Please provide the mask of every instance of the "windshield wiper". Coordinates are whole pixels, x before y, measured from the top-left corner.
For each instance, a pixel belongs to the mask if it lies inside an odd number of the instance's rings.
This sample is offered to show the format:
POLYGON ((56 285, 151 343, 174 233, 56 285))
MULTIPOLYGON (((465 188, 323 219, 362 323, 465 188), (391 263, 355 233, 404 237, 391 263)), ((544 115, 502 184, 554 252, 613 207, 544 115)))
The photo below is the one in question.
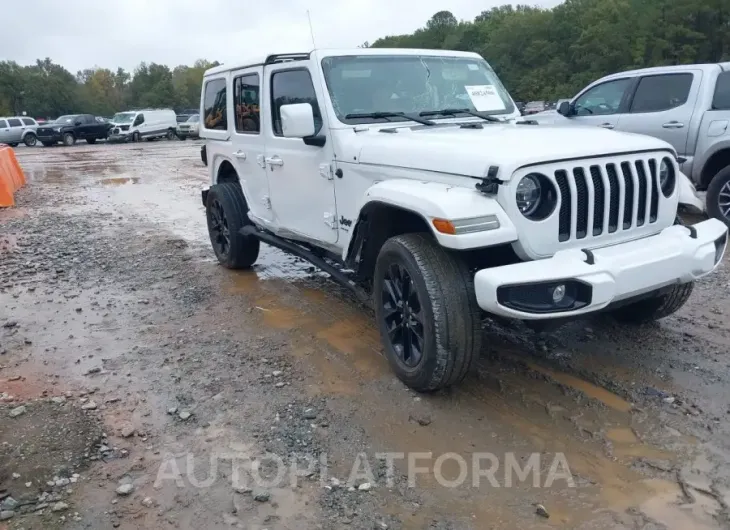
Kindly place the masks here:
POLYGON ((424 111, 419 113, 419 116, 434 116, 438 115, 451 116, 455 116, 458 114, 466 114, 484 119, 486 121, 500 123, 504 121, 493 116, 476 111, 471 110, 467 108, 450 108, 448 109, 444 109, 429 111, 424 111))
MULTIPOLYGON (((361 113, 347 114, 344 119, 363 119, 367 118, 380 119, 386 119, 392 117, 403 117, 409 120, 425 125, 430 126, 435 125, 435 123, 429 120, 418 117, 420 116, 402 112, 372 112, 370 113, 361 113)), ((419 115, 423 116, 423 112, 419 115)))

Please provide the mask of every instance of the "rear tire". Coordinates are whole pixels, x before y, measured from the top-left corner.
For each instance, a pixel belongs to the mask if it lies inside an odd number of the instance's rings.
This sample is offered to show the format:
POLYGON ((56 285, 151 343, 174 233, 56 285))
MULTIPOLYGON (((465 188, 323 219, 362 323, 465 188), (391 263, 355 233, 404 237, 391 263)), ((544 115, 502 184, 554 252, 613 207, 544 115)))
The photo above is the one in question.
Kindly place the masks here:
POLYGON ((167 140, 171 141, 175 139, 176 135, 176 134, 174 130, 168 130, 167 134, 166 135, 167 140))
POLYGON ((616 309, 611 312, 614 318, 620 322, 632 324, 640 324, 652 322, 666 317, 678 311, 688 300, 693 290, 694 282, 689 282, 684 284, 676 285, 668 292, 659 296, 642 300, 616 309))
POLYGON ((730 227, 730 165, 717 173, 711 181, 707 189, 706 200, 706 208, 709 215, 722 221, 730 227))
POLYGON ((139 142, 141 138, 140 132, 136 131, 132 134, 132 141, 135 142, 139 142))
POLYGON ((87 138, 86 141, 88 144, 92 144, 92 145, 96 143, 97 139, 95 138, 87 138))
POLYGON ((75 144, 76 140, 75 136, 71 133, 65 133, 63 136, 63 144, 66 146, 72 146, 75 144))
POLYGON ((375 266, 373 292, 376 318, 386 355, 394 372, 409 387, 420 392, 431 392, 460 383, 478 359, 482 345, 481 313, 476 301, 472 276, 464 262, 448 253, 426 234, 411 233, 394 237, 386 241, 381 249, 375 266))
POLYGON ((260 248, 260 242, 256 237, 240 235, 239 231, 243 226, 252 224, 247 215, 248 207, 240 185, 233 182, 225 182, 211 187, 207 195, 206 214, 210 240, 217 258, 221 265, 230 269, 246 269, 251 267, 257 260, 260 248))
POLYGON ((32 133, 28 133, 24 138, 24 144, 29 147, 34 147, 37 143, 37 138, 36 134, 32 133))

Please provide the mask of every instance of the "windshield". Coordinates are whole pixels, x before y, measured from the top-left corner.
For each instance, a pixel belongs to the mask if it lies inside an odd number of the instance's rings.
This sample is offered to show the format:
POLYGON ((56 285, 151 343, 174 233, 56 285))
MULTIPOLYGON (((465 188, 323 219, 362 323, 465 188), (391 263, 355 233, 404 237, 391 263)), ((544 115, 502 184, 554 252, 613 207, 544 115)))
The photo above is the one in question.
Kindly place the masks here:
POLYGON ((132 112, 124 112, 115 114, 112 120, 115 123, 119 124, 130 123, 135 119, 136 113, 132 112))
POLYGON ((76 115, 65 115, 56 119, 55 123, 60 123, 67 124, 74 123, 78 116, 76 115))
POLYGON ((200 121, 200 119, 199 115, 193 115, 186 121, 196 123, 200 121))
MULTIPOLYGON (((322 61, 325 78, 335 111, 340 121, 350 124, 374 122, 383 118, 344 118, 348 115, 381 112, 399 112, 415 114, 437 110, 460 108, 491 115, 510 114, 515 110, 511 99, 495 73, 483 59, 466 57, 406 56, 379 56, 368 55, 328 57, 322 61)), ((389 120, 407 120, 407 117, 393 117, 389 120)))

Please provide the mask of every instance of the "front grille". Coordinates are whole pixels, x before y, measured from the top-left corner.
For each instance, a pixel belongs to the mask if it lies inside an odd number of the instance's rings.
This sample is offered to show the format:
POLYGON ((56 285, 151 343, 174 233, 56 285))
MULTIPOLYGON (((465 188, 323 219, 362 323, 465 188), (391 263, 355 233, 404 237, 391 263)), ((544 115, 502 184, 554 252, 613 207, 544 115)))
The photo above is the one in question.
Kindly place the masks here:
POLYGON ((659 208, 659 191, 657 173, 657 159, 639 159, 634 161, 617 163, 611 162, 556 170, 554 175, 562 202, 559 212, 559 241, 563 242, 614 233, 619 230, 627 230, 656 222, 659 208))
POLYGON ((54 133, 53 132, 51 129, 37 129, 37 136, 50 136, 54 133))

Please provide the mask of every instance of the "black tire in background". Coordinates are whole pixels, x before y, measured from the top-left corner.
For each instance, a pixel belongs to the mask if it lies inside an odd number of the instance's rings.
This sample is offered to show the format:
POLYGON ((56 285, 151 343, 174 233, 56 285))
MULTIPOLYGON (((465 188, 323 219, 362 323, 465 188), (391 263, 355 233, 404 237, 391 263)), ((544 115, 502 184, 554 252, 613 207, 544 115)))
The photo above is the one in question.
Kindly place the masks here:
POLYGON ((75 136, 71 133, 65 133, 63 136, 63 144, 66 146, 72 146, 75 144, 76 140, 75 136))
POLYGON ((98 138, 87 138, 86 141, 88 144, 92 144, 92 145, 96 143, 97 139, 98 138))
POLYGON ((176 135, 175 131, 171 129, 167 132, 166 136, 167 140, 169 140, 170 141, 175 139, 176 135))
POLYGON ((260 241, 254 237, 241 235, 239 231, 243 226, 252 224, 247 215, 247 204, 239 183, 227 182, 211 186, 207 196, 206 211, 207 222, 211 243, 220 264, 229 269, 243 269, 250 268, 257 260, 260 248, 260 241))
POLYGON ((139 142, 141 138, 139 131, 135 131, 132 135, 132 137, 131 138, 133 142, 139 142))
POLYGON ((51 147, 55 145, 55 142, 42 142, 43 146, 46 147, 51 147))
MULTIPOLYGON (((482 345, 481 312, 476 301, 472 276, 465 263, 442 248, 427 234, 413 233, 392 237, 381 248, 376 264, 374 275, 373 296, 377 323, 387 358, 396 375, 409 387, 420 392, 430 392, 454 385, 462 381, 478 358, 482 345), (416 340, 419 352, 417 364, 411 366, 402 354, 406 348, 391 340, 398 332, 398 316, 394 317, 396 307, 404 307, 408 305, 407 316, 420 315, 420 328, 411 321, 410 330, 422 330, 422 340, 416 340), (417 305, 412 295, 408 295, 406 302, 393 304, 391 272, 398 269, 405 271, 418 298, 417 305)), ((401 315, 401 323, 407 318, 401 315)))
POLYGON ((730 165, 717 173, 708 186, 706 196, 706 208, 709 215, 722 221, 730 227, 730 165))
POLYGON ((24 140, 24 144, 29 147, 32 147, 36 145, 37 141, 37 137, 35 133, 30 132, 28 133, 27 133, 23 140, 24 140))
POLYGON ((691 282, 674 286, 670 291, 662 295, 656 297, 644 299, 637 302, 620 307, 610 312, 614 318, 620 322, 632 324, 640 324, 652 322, 668 316, 674 313, 682 307, 689 298, 693 290, 694 283, 691 282))
POLYGON ((7 145, 13 148, 17 147, 20 144, 16 143, 8 143, 7 145))

